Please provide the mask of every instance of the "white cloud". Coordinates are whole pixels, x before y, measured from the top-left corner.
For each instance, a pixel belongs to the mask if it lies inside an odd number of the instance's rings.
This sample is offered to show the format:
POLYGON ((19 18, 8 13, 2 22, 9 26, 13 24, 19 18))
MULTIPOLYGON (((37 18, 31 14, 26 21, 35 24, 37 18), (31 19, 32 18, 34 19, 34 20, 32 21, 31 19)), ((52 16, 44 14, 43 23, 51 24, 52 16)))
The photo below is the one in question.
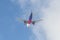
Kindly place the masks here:
MULTIPOLYGON (((47 40, 60 40, 60 0, 30 0, 30 3, 31 3, 32 9, 34 13, 38 13, 38 14, 41 13, 41 10, 44 13, 44 21, 43 22, 36 23, 36 25, 32 29, 33 34, 37 37, 35 38, 36 40, 46 40, 45 37, 47 37, 47 40), (49 5, 48 8, 45 8, 46 4, 45 5, 46 1, 48 2, 48 4, 49 5), (44 6, 41 6, 41 4, 43 5, 44 4, 44 6), (42 1, 45 3, 42 3, 42 1), (43 37, 45 38, 43 39, 43 37), (44 31, 44 30, 46 30, 44 31), (50 1, 50 2, 49 1, 50 1), (46 33, 46 34, 45 33, 46 33), (46 35, 46 36, 45 35, 46 35), (45 36, 45 37, 44 37, 45 36)), ((24 9, 26 7, 26 2, 29 2, 27 0, 18 0, 19 3, 22 9, 24 9)))
POLYGON ((28 0, 18 0, 18 2, 20 5, 20 6, 22 9, 25 8, 26 5, 26 1, 28 0))
POLYGON ((60 0, 52 0, 49 5, 49 8, 43 10, 45 15, 44 20, 45 18, 44 23, 44 27, 46 30, 47 36, 47 40, 60 40, 60 0))
MULTIPOLYGON (((34 35, 33 36, 35 35, 36 36, 35 40, 46 40, 46 36, 44 35, 46 35, 43 27, 42 28, 43 24, 42 22, 38 22, 38 24, 37 22, 35 26, 33 26, 32 31, 34 35)), ((32 3, 33 8, 32 8, 34 12, 34 13, 39 14, 40 14, 40 18, 42 13, 41 12, 42 7, 41 4, 44 5, 40 2, 43 2, 40 0, 33 0, 32 3)))
POLYGON ((34 1, 33 4, 34 6, 37 6, 33 8, 37 9, 37 10, 34 10, 35 13, 38 10, 39 14, 40 13, 39 10, 42 10, 44 12, 44 21, 41 23, 36 24, 35 27, 34 26, 32 30, 36 37, 35 39, 37 39, 37 40, 44 40, 44 39, 41 39, 41 33, 39 32, 41 29, 40 29, 41 27, 40 26, 43 26, 43 28, 44 29, 47 37, 47 40, 60 40, 60 0, 51 0, 51 1, 49 0, 50 1, 48 5, 50 6, 48 8, 44 8, 42 7, 42 9, 41 8, 40 5, 39 5, 40 3, 39 3, 39 0, 37 0, 37 2, 35 2, 36 0, 35 1, 33 0, 34 1), (34 4, 35 4, 35 5, 34 4))

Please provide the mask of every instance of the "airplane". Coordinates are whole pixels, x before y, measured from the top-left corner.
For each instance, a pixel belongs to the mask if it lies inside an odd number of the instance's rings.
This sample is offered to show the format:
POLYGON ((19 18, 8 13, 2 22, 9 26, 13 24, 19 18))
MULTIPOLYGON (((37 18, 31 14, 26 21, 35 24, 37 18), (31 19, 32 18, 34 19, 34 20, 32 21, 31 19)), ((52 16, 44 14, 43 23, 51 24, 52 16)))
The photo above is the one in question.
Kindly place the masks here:
POLYGON ((43 19, 38 20, 34 20, 33 22, 32 17, 33 16, 32 11, 31 13, 28 20, 19 19, 21 20, 25 23, 23 24, 26 24, 28 28, 30 25, 31 24, 35 25, 35 23, 41 21, 43 19))

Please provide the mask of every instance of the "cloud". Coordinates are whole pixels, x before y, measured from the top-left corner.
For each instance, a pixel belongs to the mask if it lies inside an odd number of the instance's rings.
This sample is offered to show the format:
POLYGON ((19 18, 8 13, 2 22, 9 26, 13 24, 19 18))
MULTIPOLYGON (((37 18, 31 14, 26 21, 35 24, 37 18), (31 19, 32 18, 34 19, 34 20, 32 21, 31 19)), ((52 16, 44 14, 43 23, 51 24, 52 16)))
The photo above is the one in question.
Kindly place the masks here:
MULTIPOLYGON (((39 2, 39 0, 36 1, 36 0, 35 1, 33 0, 32 2, 33 2, 33 8, 34 8, 34 12, 36 12, 38 10, 38 13, 41 13, 41 9, 44 15, 43 19, 44 18, 44 21, 42 23, 40 22, 38 24, 35 25, 35 27, 33 27, 32 31, 33 31, 33 33, 37 37, 35 38, 36 40, 60 40, 60 0, 45 0, 49 2, 48 4, 48 8, 45 7, 46 4, 43 5, 42 7, 40 2, 39 2), (43 39, 44 36, 46 37, 46 39, 45 38, 43 39), (42 31, 42 34, 39 32, 42 31), (42 29, 46 31, 42 31, 42 29), (43 34, 43 33, 46 33, 46 34, 43 34), (43 37, 41 36, 44 35, 43 37), (36 9, 38 9, 36 10, 36 9), (42 37, 42 39, 41 38, 42 37), (34 1, 34 2, 33 1, 34 1), (49 1, 50 1, 50 2, 49 1)), ((46 3, 46 2, 45 2, 46 3)))
MULTIPOLYGON (((45 29, 43 28, 43 22, 38 22, 38 23, 37 22, 35 26, 32 26, 32 31, 34 35, 33 36, 35 35, 36 37, 34 38, 35 40, 46 40, 46 32, 44 31, 45 29)), ((39 14, 39 17, 42 18, 43 15, 42 8, 43 8, 43 6, 46 7, 44 5, 47 5, 47 4, 45 4, 45 2, 48 2, 46 1, 44 2, 44 0, 42 1, 42 0, 33 0, 33 1, 31 1, 31 4, 32 4, 32 9, 34 11, 34 13, 39 14), (44 2, 44 3, 43 2, 44 2)), ((33 39, 32 40, 33 40, 33 39)))
POLYGON ((43 17, 44 21, 36 23, 36 25, 32 27, 32 31, 34 35, 30 36, 32 37, 33 36, 35 40, 60 40, 60 0, 29 0, 31 1, 25 0, 18 0, 19 4, 20 4, 21 8, 25 10, 25 8, 28 6, 25 6, 29 3, 27 3, 28 1, 31 5, 31 9, 32 9, 34 13, 39 14, 41 18, 41 14, 45 16, 43 17), (35 34, 36 37, 34 37, 35 34))
POLYGON ((49 8, 45 8, 43 11, 45 15, 44 18, 45 19, 44 22, 44 27, 46 31, 47 36, 47 40, 60 40, 60 0, 52 0, 49 4, 49 8))
POLYGON ((24 9, 26 5, 26 1, 28 0, 18 0, 18 4, 19 3, 21 8, 24 9))

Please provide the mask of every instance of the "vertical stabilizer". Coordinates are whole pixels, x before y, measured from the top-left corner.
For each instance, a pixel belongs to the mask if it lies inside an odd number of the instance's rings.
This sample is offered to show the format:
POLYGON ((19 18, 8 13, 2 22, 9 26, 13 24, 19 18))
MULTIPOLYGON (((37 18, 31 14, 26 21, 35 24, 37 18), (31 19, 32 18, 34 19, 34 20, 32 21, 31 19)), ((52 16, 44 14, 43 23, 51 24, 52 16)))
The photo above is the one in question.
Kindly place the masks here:
POLYGON ((32 20, 32 11, 29 18, 29 20, 32 20))

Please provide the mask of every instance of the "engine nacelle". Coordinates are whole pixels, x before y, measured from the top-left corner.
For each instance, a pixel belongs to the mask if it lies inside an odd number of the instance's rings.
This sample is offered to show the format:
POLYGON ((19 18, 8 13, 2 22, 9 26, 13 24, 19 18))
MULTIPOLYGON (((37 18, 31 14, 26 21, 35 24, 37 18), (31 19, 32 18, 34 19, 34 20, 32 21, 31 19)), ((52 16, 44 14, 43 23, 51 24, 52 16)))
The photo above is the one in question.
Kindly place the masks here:
POLYGON ((36 22, 32 22, 33 26, 35 23, 36 22))

